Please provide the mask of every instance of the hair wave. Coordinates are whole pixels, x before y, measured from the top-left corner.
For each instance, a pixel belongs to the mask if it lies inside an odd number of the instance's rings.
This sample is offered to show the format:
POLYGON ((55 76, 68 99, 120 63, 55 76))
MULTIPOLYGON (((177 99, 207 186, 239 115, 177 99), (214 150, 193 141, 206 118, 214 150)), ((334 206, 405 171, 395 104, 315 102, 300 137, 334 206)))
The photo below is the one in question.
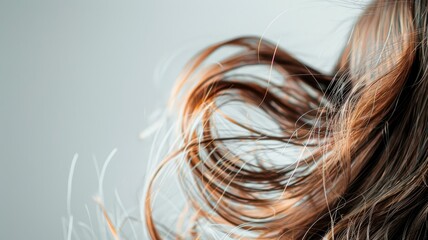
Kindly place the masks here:
MULTIPOLYGON (((216 224, 218 230, 234 238, 256 239, 425 239, 428 235, 428 69, 427 42, 428 0, 401 1, 379 0, 369 5, 354 27, 350 38, 332 74, 323 74, 304 64, 274 44, 256 37, 241 37, 214 45, 204 50, 189 63, 178 82, 174 97, 181 100, 181 138, 183 145, 175 154, 183 154, 187 167, 179 169, 191 173, 191 181, 181 181, 193 216, 186 221, 189 230, 176 235, 178 239, 188 238, 201 239, 203 230, 199 223, 216 224), (258 127, 248 124, 237 111, 231 114, 226 110, 237 102, 259 113, 264 122, 258 122, 258 127), (291 155, 285 160, 254 153, 258 151, 273 152, 285 147, 297 148, 301 154, 291 155), (206 59, 219 50, 230 47, 237 48, 238 52, 214 64, 204 65, 206 59), (280 76, 278 82, 249 73, 243 73, 243 69, 262 66, 280 76), (241 132, 230 131, 226 136, 218 129, 220 118, 241 132), (239 232, 230 230, 239 227, 239 232)), ((160 165, 149 186, 145 208, 147 225, 151 239, 163 239, 162 234, 152 215, 152 197, 153 185, 162 167, 174 158, 170 157, 160 165)))

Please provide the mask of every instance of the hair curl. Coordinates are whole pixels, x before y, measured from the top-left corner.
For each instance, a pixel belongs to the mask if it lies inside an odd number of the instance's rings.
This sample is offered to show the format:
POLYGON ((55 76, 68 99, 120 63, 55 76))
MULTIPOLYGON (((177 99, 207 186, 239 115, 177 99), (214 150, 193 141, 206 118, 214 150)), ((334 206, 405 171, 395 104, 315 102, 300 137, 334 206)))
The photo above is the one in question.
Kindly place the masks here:
MULTIPOLYGON (((201 223, 217 224, 217 229, 234 238, 255 239, 427 239, 428 233, 428 44, 427 40, 428 0, 379 0, 369 5, 353 29, 350 40, 339 59, 333 74, 323 74, 299 61, 276 45, 256 37, 242 37, 214 45, 204 50, 189 63, 177 86, 175 98, 182 101, 180 126, 183 145, 175 154, 183 154, 187 167, 179 170, 191 172, 192 180, 182 182, 194 215, 187 222, 190 231, 177 234, 177 238, 203 238, 201 223), (226 110, 238 102, 259 113, 259 128, 245 122, 238 113, 230 114, 226 110), (204 61, 216 51, 226 47, 234 47, 240 51, 216 64, 204 66, 204 61), (272 81, 253 74, 242 73, 244 68, 263 66, 280 75, 280 81, 272 81), (254 153, 258 151, 272 152, 285 147, 298 149, 301 153, 284 160, 254 153), (233 130, 226 137, 216 127, 220 117, 243 132, 235 135, 233 130), (197 79, 190 90, 183 92, 192 80, 197 79), (230 230, 239 227, 239 232, 230 230)), ((150 184, 145 205, 147 225, 151 239, 162 239, 162 235, 152 216, 152 197, 153 183, 163 166, 174 158, 170 157, 161 164, 150 184)))

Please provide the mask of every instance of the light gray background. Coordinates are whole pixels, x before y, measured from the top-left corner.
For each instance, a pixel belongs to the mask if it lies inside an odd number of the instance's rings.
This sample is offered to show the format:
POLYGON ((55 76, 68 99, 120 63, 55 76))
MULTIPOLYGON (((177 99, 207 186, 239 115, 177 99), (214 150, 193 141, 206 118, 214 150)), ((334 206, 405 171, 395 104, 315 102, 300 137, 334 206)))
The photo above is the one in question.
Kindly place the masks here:
POLYGON ((84 204, 93 204, 91 198, 97 189, 97 179, 92 158, 96 157, 100 165, 113 148, 119 149, 107 172, 105 182, 107 197, 117 188, 125 205, 135 205, 138 198, 138 187, 142 185, 150 142, 139 140, 138 135, 150 123, 149 116, 156 109, 163 107, 175 77, 187 59, 201 48, 218 41, 242 35, 263 35, 284 47, 306 62, 325 71, 330 69, 344 44, 356 16, 361 10, 364 1, 324 0, 313 1, 299 0, 220 0, 212 1, 190 0, 141 0, 137 1, 55 0, 0 0, 0 147, 1 151, 0 170, 0 239, 63 239, 61 217, 66 216, 67 177, 73 154, 79 153, 73 184, 72 209, 76 219, 85 219, 84 204))

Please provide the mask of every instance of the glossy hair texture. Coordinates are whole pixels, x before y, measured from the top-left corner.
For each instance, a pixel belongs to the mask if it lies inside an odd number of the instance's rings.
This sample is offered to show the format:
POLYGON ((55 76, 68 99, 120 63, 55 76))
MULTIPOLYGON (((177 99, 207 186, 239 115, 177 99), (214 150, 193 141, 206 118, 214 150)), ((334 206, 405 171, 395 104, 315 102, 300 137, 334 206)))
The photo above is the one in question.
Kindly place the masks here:
POLYGON ((428 223, 428 45, 427 40, 428 0, 378 0, 368 6, 354 27, 350 39, 339 60, 333 74, 323 74, 299 61, 276 45, 256 37, 242 37, 211 46, 194 58, 185 69, 178 84, 174 98, 181 103, 180 124, 182 147, 159 166, 148 188, 145 210, 149 235, 153 239, 165 239, 161 224, 156 224, 152 212, 152 205, 154 185, 163 167, 180 155, 185 165, 178 170, 183 178, 186 172, 192 176, 182 183, 190 209, 183 221, 188 230, 176 234, 177 239, 206 239, 203 226, 212 226, 232 238, 249 239, 428 239, 428 223), (215 64, 204 66, 204 61, 216 51, 226 47, 233 47, 240 50, 215 64), (255 125, 249 124, 238 110, 230 114, 235 102, 259 114, 255 125), (242 73, 244 68, 263 67, 269 69, 269 77, 265 78, 249 73, 242 73), (285 148, 298 150, 297 154, 290 154, 285 160, 268 154, 285 148), (224 134, 217 128, 224 121, 234 129, 224 134), (274 72, 280 81, 271 81, 274 72))

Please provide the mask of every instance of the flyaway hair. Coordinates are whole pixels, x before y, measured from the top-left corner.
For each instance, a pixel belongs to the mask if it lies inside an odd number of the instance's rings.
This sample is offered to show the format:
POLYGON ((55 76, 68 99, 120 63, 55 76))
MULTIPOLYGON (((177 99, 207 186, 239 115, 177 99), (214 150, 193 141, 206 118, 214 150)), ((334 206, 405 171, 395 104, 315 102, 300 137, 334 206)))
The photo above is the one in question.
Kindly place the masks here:
POLYGON ((148 231, 152 239, 167 239, 163 226, 155 221, 153 214, 153 194, 155 183, 164 166, 174 161, 182 161, 177 173, 180 177, 183 190, 187 197, 188 209, 179 223, 185 225, 184 231, 175 233, 175 239, 204 239, 204 225, 211 225, 231 238, 235 239, 428 239, 428 30, 428 0, 378 0, 369 5, 357 22, 332 74, 324 74, 302 63, 277 45, 257 37, 242 37, 219 43, 204 50, 189 63, 182 74, 172 98, 179 104, 181 147, 163 162, 156 171, 148 187, 145 204, 145 214, 148 231), (207 58, 224 48, 234 48, 237 52, 211 65, 204 64, 207 58), (251 124, 233 108, 239 105, 257 114, 256 124, 251 124), (270 71, 269 77, 262 77, 244 70, 263 66, 270 71), (285 149, 296 152, 283 159, 272 155, 285 149), (232 129, 225 134, 217 127, 225 123, 232 129))

